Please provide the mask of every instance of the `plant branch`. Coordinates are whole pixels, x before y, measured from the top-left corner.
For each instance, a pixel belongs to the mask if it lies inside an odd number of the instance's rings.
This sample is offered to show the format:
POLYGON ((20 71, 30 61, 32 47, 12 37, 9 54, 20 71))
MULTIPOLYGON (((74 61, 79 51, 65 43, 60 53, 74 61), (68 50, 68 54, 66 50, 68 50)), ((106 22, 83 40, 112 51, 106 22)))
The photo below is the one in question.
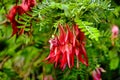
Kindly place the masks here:
POLYGON ((0 71, 3 67, 3 66, 7 60, 8 61, 11 57, 12 56, 5 56, 5 57, 0 64, 0 71))

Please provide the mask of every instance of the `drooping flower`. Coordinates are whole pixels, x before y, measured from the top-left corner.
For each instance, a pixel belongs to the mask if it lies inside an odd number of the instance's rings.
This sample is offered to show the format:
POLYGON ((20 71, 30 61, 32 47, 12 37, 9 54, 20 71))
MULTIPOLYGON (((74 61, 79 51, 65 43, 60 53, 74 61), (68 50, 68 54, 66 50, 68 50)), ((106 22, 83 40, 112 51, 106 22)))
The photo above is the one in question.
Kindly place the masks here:
POLYGON ((13 6, 9 12, 9 15, 8 13, 7 17, 10 21, 12 26, 13 32, 12 31, 12 36, 18 32, 21 31, 22 30, 17 28, 17 27, 19 24, 15 19, 15 17, 17 14, 20 15, 24 13, 24 11, 22 7, 20 6, 15 6, 17 5, 13 6), (18 31, 18 30, 19 30, 19 31, 18 31))
POLYGON ((80 61, 87 66, 88 66, 88 60, 86 52, 84 45, 85 45, 85 41, 83 40, 85 40, 85 36, 83 32, 81 32, 81 31, 78 27, 78 25, 74 25, 74 27, 76 35, 75 48, 75 53, 77 57, 77 67, 79 67, 79 61, 80 61), (78 59, 79 59, 79 60, 78 61, 78 59))
POLYGON ((84 46, 84 41, 85 37, 83 32, 81 32, 81 31, 78 27, 77 25, 73 25, 72 28, 73 26, 73 31, 71 31, 69 25, 66 24, 66 32, 62 25, 59 24, 58 26, 60 34, 49 40, 50 46, 50 53, 48 57, 45 59, 47 60, 51 63, 54 63, 55 64, 55 68, 58 64, 60 68, 64 70, 67 65, 68 65, 69 68, 72 68, 74 65, 74 56, 78 57, 77 58, 77 67, 80 66, 78 65, 80 61, 81 62, 87 66, 88 66, 88 61, 86 53, 84 46))
POLYGON ((16 15, 18 15, 16 14, 21 15, 25 13, 30 10, 31 10, 31 6, 32 8, 35 4, 36 6, 36 0, 22 0, 22 4, 18 5, 16 5, 12 7, 7 15, 7 17, 10 21, 12 26, 12 30, 13 30, 11 37, 12 36, 16 34, 20 35, 20 34, 24 33, 24 29, 23 28, 19 28, 16 26, 23 26, 23 24, 18 23, 15 18, 16 15))
POLYGON ((105 70, 103 68, 99 67, 97 68, 96 69, 92 71, 92 74, 93 80, 102 80, 101 77, 101 72, 105 72, 105 70))

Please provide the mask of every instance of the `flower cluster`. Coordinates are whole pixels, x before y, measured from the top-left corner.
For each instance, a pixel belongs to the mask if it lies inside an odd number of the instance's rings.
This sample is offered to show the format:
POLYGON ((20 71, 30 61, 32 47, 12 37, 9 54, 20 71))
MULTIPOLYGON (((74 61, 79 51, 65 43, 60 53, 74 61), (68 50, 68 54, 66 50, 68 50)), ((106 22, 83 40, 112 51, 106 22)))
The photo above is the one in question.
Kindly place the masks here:
POLYGON ((60 25, 58 25, 60 34, 49 40, 50 46, 50 53, 48 57, 45 59, 49 61, 48 62, 56 64, 55 65, 55 67, 59 64, 60 67, 63 71, 68 64, 69 69, 70 67, 71 69, 74 65, 74 56, 76 56, 77 62, 77 67, 79 67, 79 62, 81 62, 87 66, 88 66, 88 60, 85 48, 84 46, 85 44, 84 39, 85 41, 85 36, 83 32, 81 32, 81 31, 78 27, 78 25, 73 25, 72 28, 73 29, 71 32, 69 25, 66 24, 66 29, 64 29, 62 25, 58 24, 60 25))
POLYGON ((18 13, 18 15, 22 15, 22 14, 26 13, 26 12, 31 10, 31 6, 32 7, 36 5, 36 1, 34 0, 22 0, 22 3, 19 5, 17 5, 13 6, 9 12, 9 15, 8 13, 7 17, 10 21, 12 26, 13 32, 12 33, 12 37, 14 34, 18 34, 19 35, 23 33, 24 31, 24 29, 22 28, 20 29, 16 26, 20 26, 23 24, 19 24, 15 19, 15 17, 18 13))
POLYGON ((105 72, 105 70, 103 68, 100 67, 96 68, 96 69, 92 71, 92 74, 93 80, 101 80, 101 72, 105 72))

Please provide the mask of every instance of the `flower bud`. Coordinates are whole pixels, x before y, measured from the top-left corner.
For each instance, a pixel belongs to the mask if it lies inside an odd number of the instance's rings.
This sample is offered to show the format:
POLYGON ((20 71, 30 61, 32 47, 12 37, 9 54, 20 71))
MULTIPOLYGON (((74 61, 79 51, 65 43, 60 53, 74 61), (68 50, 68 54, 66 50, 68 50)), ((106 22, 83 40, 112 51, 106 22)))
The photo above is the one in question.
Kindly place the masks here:
POLYGON ((112 38, 117 38, 119 33, 119 29, 118 26, 114 25, 112 27, 112 38))
POLYGON ((114 42, 116 38, 117 38, 119 33, 119 29, 117 25, 113 25, 111 31, 112 33, 111 38, 112 44, 114 47, 114 42))

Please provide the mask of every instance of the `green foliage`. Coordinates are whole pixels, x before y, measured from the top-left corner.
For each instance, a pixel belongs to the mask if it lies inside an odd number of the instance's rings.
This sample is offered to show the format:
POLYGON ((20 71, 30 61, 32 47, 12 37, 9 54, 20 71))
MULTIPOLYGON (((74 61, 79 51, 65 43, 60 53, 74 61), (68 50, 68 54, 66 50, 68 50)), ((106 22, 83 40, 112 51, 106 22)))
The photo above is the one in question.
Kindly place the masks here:
POLYGON ((113 59, 110 61, 110 69, 113 70, 117 69, 119 64, 119 58, 117 57, 113 59))
POLYGON ((114 50, 115 51, 110 51, 109 54, 110 62, 109 66, 110 64, 110 69, 113 70, 117 69, 119 65, 119 57, 116 51, 114 50))
POLYGON ((99 31, 95 28, 91 27, 92 25, 92 23, 85 21, 77 20, 76 18, 75 22, 79 25, 79 27, 85 34, 86 36, 87 34, 90 39, 95 39, 97 42, 100 35, 99 31))

